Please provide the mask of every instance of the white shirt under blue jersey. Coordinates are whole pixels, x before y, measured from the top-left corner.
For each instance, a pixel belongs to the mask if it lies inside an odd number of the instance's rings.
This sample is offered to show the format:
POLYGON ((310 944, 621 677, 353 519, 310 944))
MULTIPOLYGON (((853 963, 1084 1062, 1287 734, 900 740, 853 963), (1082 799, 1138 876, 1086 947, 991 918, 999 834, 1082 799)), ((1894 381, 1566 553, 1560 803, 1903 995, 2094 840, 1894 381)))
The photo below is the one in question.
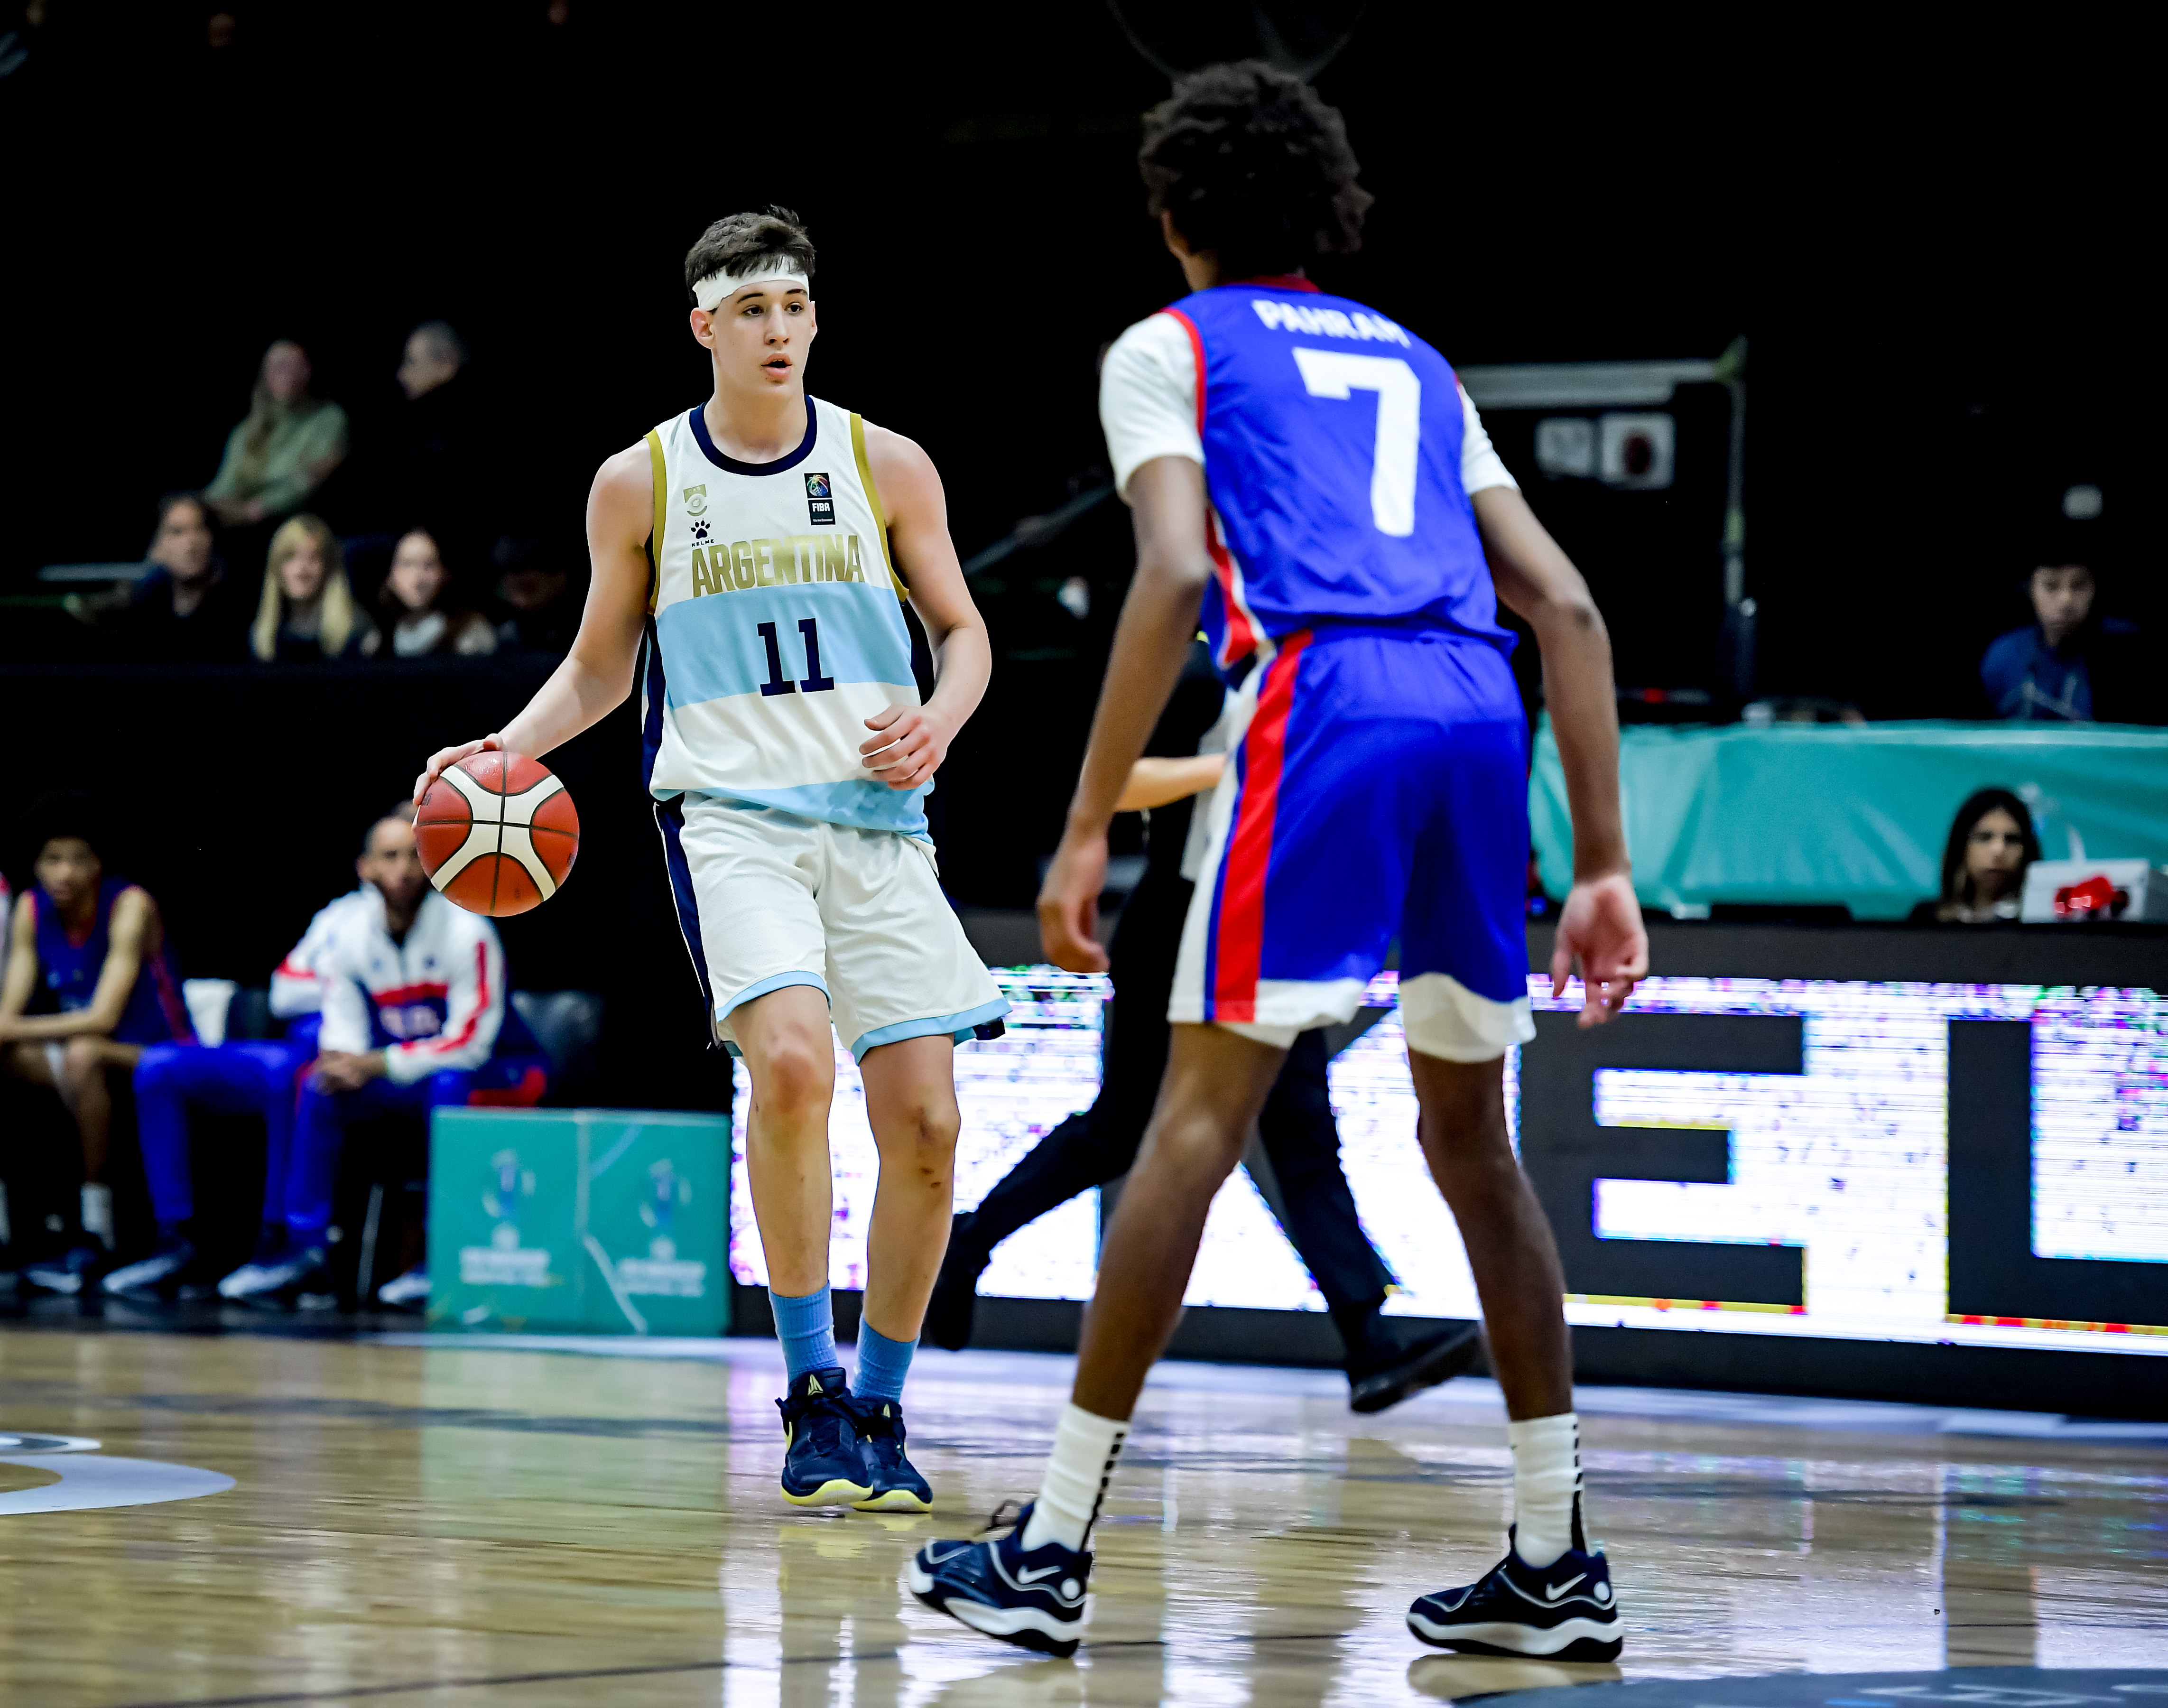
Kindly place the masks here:
MULTIPOLYGON (((1198 423, 1195 356, 1185 327, 1171 316, 1157 312, 1129 327, 1109 349, 1102 370, 1100 407, 1117 487, 1126 503, 1129 477, 1144 463, 1161 456, 1180 456, 1202 465, 1205 456, 1198 423)), ((1518 487, 1498 455, 1464 388, 1459 393, 1464 422, 1461 452, 1461 484, 1469 495, 1490 487, 1518 487)))
POLYGON ((795 450, 772 463, 743 463, 717 450, 697 407, 646 435, 655 485, 651 617, 641 679, 649 789, 659 799, 690 793, 787 811, 816 820, 926 838, 923 797, 932 785, 902 792, 872 779, 859 749, 871 734, 863 721, 892 705, 919 704, 902 604, 907 591, 890 564, 885 520, 868 463, 860 418, 810 397, 805 438, 795 450))
POLYGON ((1215 574, 1199 614, 1219 666, 1230 673, 1290 633, 1324 623, 1438 628, 1510 650, 1511 637, 1496 625, 1495 599, 1468 495, 1485 487, 1512 484, 1448 365, 1429 345, 1363 305, 1320 294, 1305 279, 1255 280, 1193 293, 1117 340, 1103 369, 1101 410, 1118 482, 1124 489, 1135 468, 1159 455, 1181 455, 1203 462, 1209 503, 1205 531, 1215 574))

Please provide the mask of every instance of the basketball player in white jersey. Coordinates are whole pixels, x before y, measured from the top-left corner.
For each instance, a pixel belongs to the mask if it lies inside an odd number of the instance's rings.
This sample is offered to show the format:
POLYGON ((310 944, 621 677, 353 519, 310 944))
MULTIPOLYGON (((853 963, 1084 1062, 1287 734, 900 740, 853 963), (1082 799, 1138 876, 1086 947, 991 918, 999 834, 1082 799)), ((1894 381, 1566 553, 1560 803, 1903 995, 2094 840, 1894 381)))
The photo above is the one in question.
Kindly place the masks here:
POLYGON ((568 658, 502 732, 433 755, 415 796, 447 765, 486 747, 544 756, 615 709, 640 678, 646 769, 680 918, 716 1038, 744 1058, 752 1083, 747 1168, 789 1376, 782 1493, 794 1504, 926 1512, 932 1492, 905 1455, 901 1391, 948 1236, 959 1115, 952 1073, 954 1042, 997 1035, 1007 1007, 940 891, 922 801, 989 678, 991 649, 950 540, 938 473, 917 444, 805 393, 804 372, 816 333, 813 247, 794 214, 773 207, 713 224, 686 258, 692 336, 711 354, 713 396, 602 465, 587 516, 594 580, 568 658), (831 1024, 858 1061, 880 1160, 854 1386, 837 1363, 827 1285, 832 1176, 826 1134, 835 1070, 831 1024), (923 622, 935 666, 936 689, 922 705, 911 669, 906 599, 923 622))

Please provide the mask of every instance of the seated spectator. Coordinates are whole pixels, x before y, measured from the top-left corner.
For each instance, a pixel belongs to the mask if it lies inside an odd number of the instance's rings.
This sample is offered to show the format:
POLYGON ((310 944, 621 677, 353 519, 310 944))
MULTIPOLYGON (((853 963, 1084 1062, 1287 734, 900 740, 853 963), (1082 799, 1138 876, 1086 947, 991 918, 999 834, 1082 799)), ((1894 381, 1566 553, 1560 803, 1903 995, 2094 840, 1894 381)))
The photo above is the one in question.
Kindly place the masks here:
POLYGON ((2031 626, 2006 632, 1990 643, 1980 663, 1980 678, 1995 716, 2008 720, 2155 722, 2157 694, 2135 653, 2136 629, 2127 621, 2096 616, 2096 586, 2092 570, 2084 563, 2071 561, 2041 566, 2032 572, 2027 586, 2035 619, 2031 626))
POLYGON ((203 493, 221 521, 232 527, 242 527, 296 513, 348 455, 348 418, 337 404, 311 396, 311 367, 307 354, 298 343, 282 339, 270 346, 263 358, 247 416, 231 431, 219 471, 203 493))
POLYGON ((443 396, 446 387, 458 379, 468 358, 465 343, 449 323, 439 318, 414 327, 403 347, 402 359, 395 377, 409 403, 416 403, 433 394, 443 396))
POLYGON ((1995 787, 1978 790, 1962 804, 1953 822, 1942 859, 1940 897, 1918 904, 1909 917, 1914 923, 1993 924, 2018 918, 2026 870, 2041 856, 2036 833, 2026 803, 2009 790, 1995 787))
MULTIPOLYGON (((134 1073, 140 1144, 159 1237, 151 1254, 105 1276, 105 1291, 141 1298, 189 1296, 221 1279, 205 1267, 196 1242, 189 1121, 194 1111, 256 1115, 264 1121, 266 1141, 265 1182, 258 1240, 252 1262, 274 1261, 285 1244, 284 1202, 299 1077, 316 1056, 323 982, 320 968, 328 946, 338 939, 347 915, 369 908, 373 893, 364 885, 332 901, 315 915, 304 935, 271 976, 269 1005, 272 1015, 288 1023, 282 1040, 231 1040, 213 1047, 183 1043, 157 1045, 145 1050, 134 1073)), ((411 821, 413 809, 403 801, 385 817, 411 821)))
POLYGON ((468 359, 465 343, 450 323, 435 319, 412 329, 395 375, 404 399, 387 424, 381 448, 359 472, 372 529, 388 533, 418 522, 426 526, 448 559, 465 567, 486 561, 493 535, 482 513, 497 502, 502 482, 494 472, 498 424, 488 418, 465 370, 468 359))
POLYGON ((563 654, 568 651, 579 625, 581 612, 577 601, 571 597, 569 572, 548 541, 505 535, 497 540, 492 556, 501 572, 497 595, 511 615, 497 626, 499 643, 502 648, 563 654))
POLYGON ((258 609, 250 636, 250 650, 259 661, 288 662, 373 656, 382 644, 375 624, 354 604, 337 541, 324 521, 305 513, 288 519, 272 536, 258 609))
POLYGON ((133 656, 146 662, 237 662, 243 657, 248 614, 245 593, 215 551, 211 513, 200 495, 179 492, 160 499, 153 537, 146 555, 154 569, 136 584, 118 625, 133 656))
POLYGON ((106 875, 88 797, 67 794, 48 796, 32 809, 35 882, 10 919, 4 979, 0 979, 0 1072, 56 1090, 78 1132, 83 1177, 79 1213, 62 1230, 67 1243, 62 1256, 24 1271, 32 1285, 73 1295, 104 1261, 114 1240, 111 1193, 104 1180, 114 1107, 108 1072, 133 1070, 147 1046, 193 1037, 157 905, 145 890, 123 878, 106 875))
POLYGON ((497 631, 479 613, 448 610, 440 604, 450 579, 435 538, 425 529, 407 530, 398 540, 380 599, 390 626, 392 654, 401 658, 436 655, 477 656, 493 653, 497 646, 497 631))
MULTIPOLYGON (((370 825, 356 867, 365 886, 362 901, 333 918, 314 966, 323 992, 318 1056, 300 1091, 283 1200, 285 1229, 279 1248, 224 1278, 218 1289, 227 1298, 265 1304, 329 1292, 325 1265, 332 1192, 347 1126, 391 1113, 424 1118, 435 1108, 476 1102, 534 1104, 546 1087, 546 1059, 529 1034, 508 1014, 504 960, 494 927, 486 918, 459 908, 433 889, 422 870, 412 828, 403 809, 370 825)), ((427 1297, 425 1266, 388 1283, 380 1296, 390 1304, 427 1297)))

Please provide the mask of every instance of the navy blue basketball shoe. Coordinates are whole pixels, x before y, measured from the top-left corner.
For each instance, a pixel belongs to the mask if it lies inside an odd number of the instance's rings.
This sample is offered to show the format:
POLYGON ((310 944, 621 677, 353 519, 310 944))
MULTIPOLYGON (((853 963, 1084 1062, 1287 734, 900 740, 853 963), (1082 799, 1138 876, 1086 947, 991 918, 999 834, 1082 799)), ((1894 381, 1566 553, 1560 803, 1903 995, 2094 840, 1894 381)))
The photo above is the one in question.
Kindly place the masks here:
POLYGON ((805 1373, 791 1381, 787 1397, 777 1402, 784 1424, 786 1451, 780 1481, 782 1497, 792 1504, 805 1507, 848 1505, 867 1499, 872 1493, 844 1370, 836 1367, 805 1373))
POLYGON ((853 1397, 850 1404, 863 1457, 870 1495, 853 1503, 857 1510, 930 1513, 933 1496, 929 1484, 905 1455, 906 1433, 899 1402, 853 1397))
POLYGON ((906 1569, 906 1586, 922 1603, 986 1635, 1038 1652, 1066 1658, 1076 1652, 1088 1617, 1087 1592, 1093 1556, 1051 1541, 1026 1553, 1022 1540, 1033 1509, 1028 1503, 1010 1518, 1011 1506, 1005 1502, 978 1541, 937 1541, 919 1551, 906 1569))
MULTIPOLYGON (((1508 1551, 1503 1561, 1475 1584, 1438 1591, 1414 1601, 1406 1617, 1410 1631, 1427 1644, 1474 1654, 1533 1657, 1571 1662, 1606 1662, 1616 1659, 1622 1648, 1622 1629, 1602 1546, 1573 1546, 1549 1566, 1539 1569, 1525 1564, 1513 1549, 1510 1530, 1508 1551)), ((1573 1540, 1584 1543, 1576 1509, 1573 1540)))

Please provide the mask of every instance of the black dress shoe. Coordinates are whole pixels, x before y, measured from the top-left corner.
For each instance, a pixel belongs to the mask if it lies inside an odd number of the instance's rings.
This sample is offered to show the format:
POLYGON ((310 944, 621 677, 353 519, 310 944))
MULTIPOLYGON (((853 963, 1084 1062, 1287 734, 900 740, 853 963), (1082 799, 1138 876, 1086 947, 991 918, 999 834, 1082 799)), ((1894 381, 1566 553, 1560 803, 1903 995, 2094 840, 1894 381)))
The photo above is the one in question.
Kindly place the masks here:
POLYGON ((930 1298, 921 1332, 924 1338, 947 1350, 961 1350, 969 1344, 972 1331, 978 1279, 991 1258, 979 1249, 971 1232, 972 1216, 968 1213, 954 1217, 948 1246, 930 1298))
POLYGON ((1374 1413, 1389 1408, 1421 1389, 1445 1382, 1466 1370, 1481 1350, 1480 1324, 1474 1322, 1453 1322, 1417 1328, 1379 1313, 1368 1318, 1347 1367, 1351 1392, 1350 1408, 1358 1413, 1374 1413))

